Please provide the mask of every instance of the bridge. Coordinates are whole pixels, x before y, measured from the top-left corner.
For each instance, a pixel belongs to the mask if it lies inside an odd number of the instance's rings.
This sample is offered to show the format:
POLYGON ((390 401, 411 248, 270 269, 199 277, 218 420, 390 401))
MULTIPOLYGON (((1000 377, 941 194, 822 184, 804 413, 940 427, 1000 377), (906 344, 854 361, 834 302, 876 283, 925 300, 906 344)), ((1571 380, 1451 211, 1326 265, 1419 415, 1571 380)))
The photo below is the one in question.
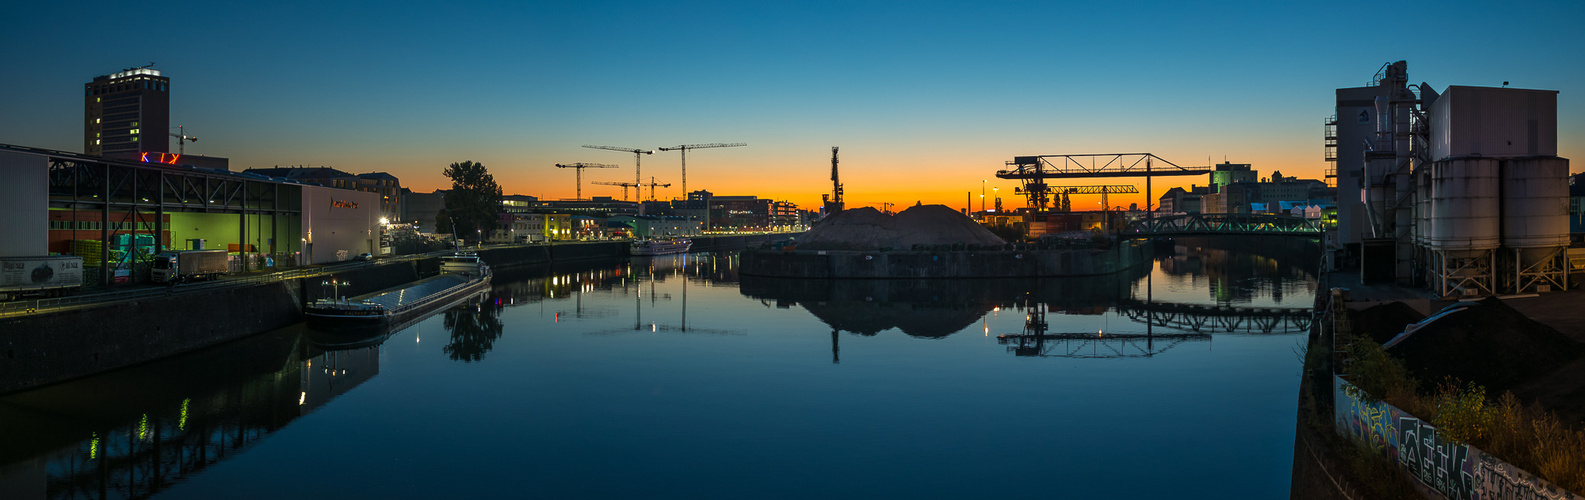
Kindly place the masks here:
POLYGON ((1211 333, 1280 333, 1308 331, 1313 320, 1313 311, 1309 308, 1270 308, 1221 306, 1124 300, 1116 305, 1117 312, 1131 320, 1154 327, 1161 327, 1184 331, 1211 333))
POLYGON ((1008 345, 1007 350, 1017 356, 1084 358, 1125 358, 1152 357, 1185 342, 1212 340, 1208 333, 1147 334, 1133 333, 1038 333, 1004 334, 997 337, 998 344, 1008 345))
POLYGON ((1322 226, 1315 221, 1300 217, 1266 214, 1189 214, 1182 215, 1148 218, 1131 222, 1120 231, 1120 236, 1126 238, 1145 238, 1183 236, 1204 236, 1227 235, 1250 236, 1254 235, 1320 238, 1323 231, 1322 226))

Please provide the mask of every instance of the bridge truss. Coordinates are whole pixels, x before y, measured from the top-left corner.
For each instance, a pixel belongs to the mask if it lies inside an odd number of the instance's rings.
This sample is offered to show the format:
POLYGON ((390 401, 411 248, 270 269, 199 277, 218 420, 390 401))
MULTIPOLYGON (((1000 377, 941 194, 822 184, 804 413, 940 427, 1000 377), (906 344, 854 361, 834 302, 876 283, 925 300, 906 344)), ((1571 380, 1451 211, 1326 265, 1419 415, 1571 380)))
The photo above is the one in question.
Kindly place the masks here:
POLYGON ((1084 358, 1127 358, 1152 357, 1185 342, 1212 340, 1208 333, 1169 334, 1109 333, 1096 333, 1012 334, 998 335, 998 344, 1008 345, 1007 350, 1017 356, 1084 358))
POLYGON ((1117 303, 1118 312, 1131 320, 1151 326, 1201 333, 1254 333, 1265 334, 1299 332, 1308 331, 1313 320, 1313 311, 1308 308, 1260 308, 1148 302, 1130 300, 1117 303))
POLYGON ((1152 237, 1206 235, 1268 235, 1319 238, 1324 230, 1316 221, 1299 217, 1268 214, 1188 214, 1141 219, 1130 223, 1121 232, 1122 237, 1152 237))

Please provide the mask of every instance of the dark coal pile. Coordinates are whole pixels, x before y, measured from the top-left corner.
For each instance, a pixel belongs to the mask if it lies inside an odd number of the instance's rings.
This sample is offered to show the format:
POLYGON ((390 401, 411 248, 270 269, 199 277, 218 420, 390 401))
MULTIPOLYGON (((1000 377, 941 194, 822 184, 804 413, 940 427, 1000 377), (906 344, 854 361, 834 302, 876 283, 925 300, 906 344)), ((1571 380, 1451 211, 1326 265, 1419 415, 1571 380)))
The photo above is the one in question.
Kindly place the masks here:
POLYGON ((1500 394, 1528 381, 1543 377, 1585 355, 1585 347, 1552 328, 1532 320, 1495 298, 1488 298, 1479 302, 1479 306, 1453 312, 1421 328, 1387 351, 1404 361, 1411 374, 1428 386, 1433 386, 1448 377, 1484 385, 1489 394, 1500 394))
POLYGON ((970 244, 983 246, 999 246, 1006 243, 968 217, 944 205, 923 205, 911 207, 892 217, 870 207, 850 209, 837 213, 797 238, 797 248, 801 250, 879 250, 885 248, 908 251, 914 245, 970 244))
POLYGON ((1353 323, 1356 334, 1362 334, 1378 344, 1385 344, 1404 330, 1407 325, 1418 322, 1426 317, 1412 307, 1402 302, 1395 301, 1352 312, 1353 323))

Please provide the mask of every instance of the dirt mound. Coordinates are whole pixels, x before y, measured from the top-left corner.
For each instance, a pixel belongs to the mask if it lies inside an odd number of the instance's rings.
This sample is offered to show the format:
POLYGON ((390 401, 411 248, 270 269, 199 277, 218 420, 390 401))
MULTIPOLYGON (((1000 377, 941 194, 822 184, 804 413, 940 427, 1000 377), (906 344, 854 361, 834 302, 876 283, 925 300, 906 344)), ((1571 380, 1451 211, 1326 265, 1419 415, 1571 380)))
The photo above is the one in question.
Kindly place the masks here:
POLYGON ((878 250, 882 248, 905 250, 917 244, 928 244, 932 245, 961 243, 985 246, 1001 245, 1005 242, 969 218, 954 210, 942 205, 921 205, 911 207, 893 217, 869 207, 845 210, 830 217, 799 237, 796 242, 799 249, 816 250, 878 250))
POLYGON ((1378 344, 1385 344, 1404 330, 1407 325, 1418 322, 1426 317, 1412 307, 1402 302, 1395 301, 1352 312, 1354 325, 1356 333, 1365 335, 1378 344))
POLYGON ((1454 311, 1422 327, 1387 351, 1403 360, 1412 374, 1429 387, 1450 376, 1465 382, 1473 382, 1485 386, 1489 394, 1498 394, 1551 373, 1585 355, 1585 347, 1552 328, 1530 319, 1496 298, 1486 298, 1477 306, 1454 311))

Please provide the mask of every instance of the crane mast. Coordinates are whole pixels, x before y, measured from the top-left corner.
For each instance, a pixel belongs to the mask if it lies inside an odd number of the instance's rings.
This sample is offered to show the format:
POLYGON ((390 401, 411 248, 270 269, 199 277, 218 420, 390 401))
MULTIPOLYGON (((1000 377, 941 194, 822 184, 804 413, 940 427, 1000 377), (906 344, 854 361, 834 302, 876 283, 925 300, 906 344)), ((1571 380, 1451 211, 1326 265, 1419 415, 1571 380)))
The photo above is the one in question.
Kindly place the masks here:
POLYGON ((826 200, 826 206, 827 216, 840 212, 844 209, 843 194, 843 187, 839 180, 838 159, 838 147, 832 147, 831 174, 831 179, 833 183, 833 193, 826 200))

